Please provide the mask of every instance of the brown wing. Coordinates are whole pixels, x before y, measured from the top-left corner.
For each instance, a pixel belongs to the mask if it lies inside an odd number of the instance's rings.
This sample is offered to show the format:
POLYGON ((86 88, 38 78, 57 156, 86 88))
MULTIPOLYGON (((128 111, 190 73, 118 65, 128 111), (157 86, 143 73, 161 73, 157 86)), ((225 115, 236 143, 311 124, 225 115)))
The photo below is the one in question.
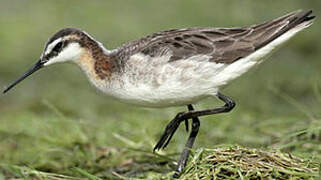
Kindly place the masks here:
POLYGON ((125 45, 118 51, 118 55, 125 59, 136 53, 142 53, 154 57, 161 56, 165 54, 170 54, 171 56, 170 61, 185 59, 192 56, 199 55, 207 55, 211 57, 209 61, 224 63, 231 63, 239 59, 247 56, 253 52, 269 43, 290 29, 305 21, 315 18, 307 16, 313 12, 311 11, 305 12, 297 11, 284 16, 262 24, 248 27, 236 28, 200 28, 178 29, 156 33, 125 45))

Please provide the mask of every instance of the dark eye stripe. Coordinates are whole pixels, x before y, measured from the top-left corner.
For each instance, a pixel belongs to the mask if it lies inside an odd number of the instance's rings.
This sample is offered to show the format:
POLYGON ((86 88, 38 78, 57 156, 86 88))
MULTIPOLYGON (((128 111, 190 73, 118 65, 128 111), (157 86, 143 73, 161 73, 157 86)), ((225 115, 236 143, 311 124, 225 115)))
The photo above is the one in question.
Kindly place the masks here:
POLYGON ((51 58, 58 55, 59 53, 65 45, 65 42, 64 44, 61 40, 61 42, 57 43, 53 49, 52 49, 50 53, 45 56, 45 59, 49 60, 51 58))
POLYGON ((75 42, 79 43, 79 41, 77 40, 66 40, 62 41, 56 44, 54 48, 43 58, 47 60, 48 60, 52 58, 53 57, 57 56, 62 50, 63 49, 69 45, 67 44, 73 43, 71 42, 75 42))
POLYGON ((59 52, 61 49, 63 45, 63 42, 58 42, 60 43, 57 43, 55 47, 54 47, 52 51, 55 52, 59 52))

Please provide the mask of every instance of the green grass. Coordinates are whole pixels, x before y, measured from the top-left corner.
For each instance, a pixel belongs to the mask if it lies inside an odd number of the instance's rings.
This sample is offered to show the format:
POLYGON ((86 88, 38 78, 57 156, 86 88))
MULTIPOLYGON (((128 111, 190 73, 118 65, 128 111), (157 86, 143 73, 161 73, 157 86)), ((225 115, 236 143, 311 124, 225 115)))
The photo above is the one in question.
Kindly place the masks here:
MULTIPOLYGON (((314 159, 304 159, 296 157, 290 154, 274 150, 263 150, 227 145, 211 149, 206 149, 200 148, 193 152, 190 160, 179 179, 209 179, 213 178, 220 179, 314 179, 319 177, 319 173, 320 164, 314 159)), ((62 173, 53 173, 47 170, 41 170, 41 167, 36 168, 32 168, 25 166, 20 166, 4 164, 0 166, 3 177, 9 178, 42 179, 81 179, 85 178, 90 180, 107 179, 171 179, 175 162, 171 155, 161 155, 148 152, 141 149, 125 148, 122 149, 110 147, 96 149, 94 155, 96 159, 87 166, 85 166, 83 161, 81 167, 75 167, 69 168, 68 172, 62 173), (110 164, 115 158, 119 159, 111 168, 105 165, 110 164)), ((82 153, 86 154, 94 149, 90 149, 84 145, 82 153)), ((87 162, 90 157, 86 156, 82 158, 87 162)))
MULTIPOLYGON (((321 58, 320 23, 321 1, 313 1, 305 2, 288 0, 273 2, 251 0, 245 1, 235 1, 231 0, 213 1, 207 0, 202 2, 178 0, 155 1, 151 2, 141 1, 58 1, 27 0, 22 2, 1 0, 0 12, 0 87, 4 88, 37 60, 48 37, 60 28, 72 26, 82 28, 104 43, 110 49, 122 43, 156 31, 174 28, 200 26, 243 26, 271 19, 297 9, 313 9, 317 19, 311 27, 294 38, 264 63, 235 81, 221 92, 236 100, 237 107, 230 113, 201 118, 201 125, 190 162, 181 177, 187 179, 207 179, 211 176, 239 179, 248 179, 261 176, 272 179, 317 179, 321 160, 321 79, 321 58), (246 165, 253 162, 264 163, 258 168, 256 163, 252 168, 246 165)), ((120 103, 103 95, 90 86, 85 77, 76 67, 69 65, 58 65, 44 69, 27 79, 6 95, 0 95, 0 179, 130 179, 169 179, 188 136, 183 127, 179 128, 166 150, 153 154, 152 150, 166 125, 177 113, 186 110, 186 106, 161 109, 148 109, 120 103)), ((195 106, 200 109, 222 105, 215 99, 208 99, 195 106)))

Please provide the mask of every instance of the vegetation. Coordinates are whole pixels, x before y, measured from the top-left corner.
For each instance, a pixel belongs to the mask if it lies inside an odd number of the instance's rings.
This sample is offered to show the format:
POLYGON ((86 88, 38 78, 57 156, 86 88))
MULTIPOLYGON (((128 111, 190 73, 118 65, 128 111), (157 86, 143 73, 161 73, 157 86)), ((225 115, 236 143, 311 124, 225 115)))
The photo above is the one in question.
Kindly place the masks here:
MULTIPOLYGON (((34 63, 38 58, 45 42, 53 33, 64 27, 78 27, 87 31, 111 50, 123 43, 157 31, 175 28, 203 26, 242 26, 262 22, 298 9, 313 9, 317 18, 314 25, 299 34, 264 63, 235 81, 221 92, 233 98, 237 104, 236 108, 230 113, 201 118, 201 127, 190 162, 181 177, 183 179, 208 179, 212 176, 218 179, 254 179, 258 177, 274 179, 318 179, 321 159, 321 79, 321 51, 320 32, 321 26, 319 22, 321 1, 296 1, 288 0, 268 2, 251 0, 245 1, 224 0, 220 1, 170 1, 103 1, 47 1, 35 0, 19 1, 1 0, 0 13, 0 87, 4 88, 34 63)), ((103 95, 90 86, 85 77, 74 65, 57 65, 42 70, 27 79, 6 95, 0 95, 0 179, 169 179, 188 135, 182 126, 176 133, 167 149, 154 154, 152 150, 168 122, 179 112, 186 110, 186 106, 161 109, 148 109, 120 103, 103 95)), ((195 106, 199 109, 221 105, 214 99, 208 99, 195 106)))

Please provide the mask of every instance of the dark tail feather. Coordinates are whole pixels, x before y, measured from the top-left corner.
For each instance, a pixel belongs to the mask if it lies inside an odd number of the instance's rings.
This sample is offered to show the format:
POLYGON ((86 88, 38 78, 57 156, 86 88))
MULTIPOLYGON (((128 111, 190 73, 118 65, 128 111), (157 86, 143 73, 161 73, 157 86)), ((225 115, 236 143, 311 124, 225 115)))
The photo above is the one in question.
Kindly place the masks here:
POLYGON ((315 18, 315 16, 310 16, 308 15, 312 14, 312 10, 311 10, 304 12, 300 12, 300 11, 293 17, 292 17, 288 20, 290 21, 289 25, 288 25, 291 30, 292 27, 296 27, 295 26, 304 22, 309 21, 315 18))
MULTIPOLYGON (((308 16, 312 14, 312 10, 306 11, 299 11, 301 10, 294 12, 277 19, 271 22, 265 23, 264 26, 275 26, 276 29, 279 29, 271 36, 266 39, 255 48, 258 49, 266 45, 280 36, 288 31, 305 22, 311 22, 312 24, 312 20, 316 17, 314 16, 308 16), (277 28, 277 27, 281 27, 284 26, 282 29, 277 28)), ((257 28, 259 28, 263 25, 258 25, 257 28)))

